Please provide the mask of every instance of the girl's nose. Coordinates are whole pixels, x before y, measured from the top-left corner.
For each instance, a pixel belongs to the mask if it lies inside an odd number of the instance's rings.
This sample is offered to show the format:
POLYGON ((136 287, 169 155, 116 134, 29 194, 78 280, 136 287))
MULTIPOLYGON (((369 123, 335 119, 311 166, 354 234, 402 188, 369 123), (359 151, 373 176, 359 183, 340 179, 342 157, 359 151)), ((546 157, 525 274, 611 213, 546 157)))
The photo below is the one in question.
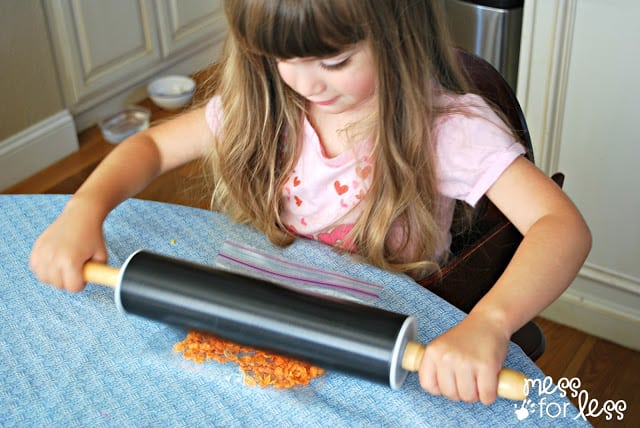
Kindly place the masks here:
POLYGON ((306 98, 313 97, 314 95, 321 94, 325 90, 326 86, 323 80, 317 76, 311 71, 306 71, 299 74, 297 81, 296 89, 299 94, 306 98))

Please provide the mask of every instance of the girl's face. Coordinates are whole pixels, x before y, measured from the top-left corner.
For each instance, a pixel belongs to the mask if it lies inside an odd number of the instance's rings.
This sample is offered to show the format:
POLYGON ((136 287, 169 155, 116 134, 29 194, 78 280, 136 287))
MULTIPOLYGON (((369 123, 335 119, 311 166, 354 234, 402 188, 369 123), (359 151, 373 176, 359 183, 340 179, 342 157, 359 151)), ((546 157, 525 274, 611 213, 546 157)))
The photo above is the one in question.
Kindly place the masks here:
POLYGON ((277 67, 282 80, 292 89, 307 100, 318 111, 336 114, 347 112, 354 113, 361 110, 370 109, 375 105, 376 87, 376 72, 370 47, 367 43, 362 42, 332 57, 319 58, 309 57, 295 58, 277 61, 277 67))

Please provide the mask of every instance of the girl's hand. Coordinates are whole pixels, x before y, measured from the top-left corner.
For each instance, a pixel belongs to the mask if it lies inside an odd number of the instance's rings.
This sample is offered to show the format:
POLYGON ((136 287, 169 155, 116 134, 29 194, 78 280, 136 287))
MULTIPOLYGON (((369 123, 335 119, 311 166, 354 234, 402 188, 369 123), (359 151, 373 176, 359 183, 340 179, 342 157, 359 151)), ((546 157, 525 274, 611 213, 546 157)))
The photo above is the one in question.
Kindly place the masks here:
POLYGON ((434 340, 427 346, 419 370, 419 377, 422 388, 433 395, 442 395, 452 400, 458 401, 473 402, 480 400, 483 404, 488 405, 494 402, 497 396, 498 374, 501 369, 507 354, 510 335, 494 323, 492 319, 477 315, 470 314, 458 325, 434 340))
POLYGON ((86 261, 93 260, 106 263, 107 253, 102 232, 102 221, 96 218, 95 210, 91 210, 91 204, 71 200, 61 215, 41 234, 34 244, 30 258, 30 267, 40 281, 71 292, 79 292, 86 286, 82 276, 82 269, 86 261))

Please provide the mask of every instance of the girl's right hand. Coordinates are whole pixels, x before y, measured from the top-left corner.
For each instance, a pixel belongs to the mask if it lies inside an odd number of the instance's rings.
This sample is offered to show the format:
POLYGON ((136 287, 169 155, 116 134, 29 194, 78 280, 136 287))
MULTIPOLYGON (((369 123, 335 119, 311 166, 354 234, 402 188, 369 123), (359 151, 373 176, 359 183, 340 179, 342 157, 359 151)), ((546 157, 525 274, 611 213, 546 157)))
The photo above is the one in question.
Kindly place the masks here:
POLYGON ((30 267, 39 281, 50 284, 57 288, 72 292, 78 292, 84 289, 85 285, 82 275, 82 270, 85 263, 90 260, 101 262, 107 262, 107 253, 102 230, 102 220, 96 217, 95 210, 92 210, 90 204, 72 200, 65 208, 63 212, 40 236, 36 241, 33 247, 30 258, 30 267))

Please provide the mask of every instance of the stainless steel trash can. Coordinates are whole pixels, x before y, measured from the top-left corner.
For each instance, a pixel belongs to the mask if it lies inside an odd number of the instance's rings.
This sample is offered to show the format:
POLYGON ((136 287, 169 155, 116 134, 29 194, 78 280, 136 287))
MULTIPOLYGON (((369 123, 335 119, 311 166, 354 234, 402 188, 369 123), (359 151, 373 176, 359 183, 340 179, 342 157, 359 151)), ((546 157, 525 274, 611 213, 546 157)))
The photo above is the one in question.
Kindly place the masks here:
POLYGON ((522 19, 524 0, 441 0, 453 40, 454 44, 474 53, 490 62, 505 78, 515 91, 517 82, 518 67, 522 26, 522 19))

